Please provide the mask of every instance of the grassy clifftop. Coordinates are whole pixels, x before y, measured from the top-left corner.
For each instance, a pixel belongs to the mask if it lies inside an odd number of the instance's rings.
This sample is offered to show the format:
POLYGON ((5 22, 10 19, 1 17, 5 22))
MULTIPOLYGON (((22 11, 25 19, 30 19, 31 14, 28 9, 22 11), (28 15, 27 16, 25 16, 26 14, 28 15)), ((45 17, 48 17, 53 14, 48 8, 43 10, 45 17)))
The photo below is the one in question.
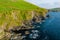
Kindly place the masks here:
POLYGON ((26 2, 23 0, 0 0, 0 34, 4 33, 2 32, 4 29, 8 29, 13 27, 16 26, 22 25, 22 24, 26 19, 27 21, 30 20, 35 16, 40 16, 40 15, 45 17, 47 10, 36 6, 27 2, 26 2))
POLYGON ((36 8, 40 8, 36 6, 26 2, 22 0, 0 0, 0 10, 10 10, 14 9, 25 10, 35 10, 36 8))

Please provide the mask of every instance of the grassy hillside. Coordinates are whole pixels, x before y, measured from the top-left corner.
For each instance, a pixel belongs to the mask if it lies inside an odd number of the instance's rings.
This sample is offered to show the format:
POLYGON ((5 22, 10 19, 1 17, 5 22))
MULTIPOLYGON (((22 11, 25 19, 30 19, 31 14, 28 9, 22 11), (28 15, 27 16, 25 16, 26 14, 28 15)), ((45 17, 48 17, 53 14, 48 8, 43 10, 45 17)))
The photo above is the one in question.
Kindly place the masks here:
POLYGON ((0 0, 0 34, 3 34, 2 30, 3 32, 5 28, 6 29, 7 29, 11 28, 15 26, 19 26, 20 25, 21 26, 24 21, 27 20, 27 21, 32 19, 34 15, 40 16, 38 15, 45 16, 47 11, 47 10, 36 6, 27 2, 26 2, 23 0, 0 0))
POLYGON ((33 10, 39 7, 36 7, 38 6, 33 5, 23 1, 24 0, 0 0, 0 10, 10 10, 14 9, 25 10, 33 10))

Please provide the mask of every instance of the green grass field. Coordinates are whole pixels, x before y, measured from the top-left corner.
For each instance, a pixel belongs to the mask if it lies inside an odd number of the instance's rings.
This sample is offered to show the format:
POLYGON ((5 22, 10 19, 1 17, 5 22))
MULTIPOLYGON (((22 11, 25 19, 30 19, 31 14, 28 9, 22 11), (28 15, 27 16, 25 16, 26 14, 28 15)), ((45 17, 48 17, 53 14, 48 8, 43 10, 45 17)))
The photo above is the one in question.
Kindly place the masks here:
POLYGON ((6 29, 4 28, 8 29, 10 27, 21 25, 24 20, 31 20, 33 15, 34 15, 34 11, 36 14, 37 15, 43 15, 44 16, 46 14, 47 10, 43 8, 41 8, 30 3, 26 2, 23 0, 0 0, 0 28, 2 28, 6 29), (41 14, 41 12, 42 12, 42 13, 41 14))
POLYGON ((17 9, 22 10, 34 10, 39 7, 36 6, 31 4, 30 4, 22 0, 0 0, 0 10, 4 10, 2 11, 7 10, 17 9))

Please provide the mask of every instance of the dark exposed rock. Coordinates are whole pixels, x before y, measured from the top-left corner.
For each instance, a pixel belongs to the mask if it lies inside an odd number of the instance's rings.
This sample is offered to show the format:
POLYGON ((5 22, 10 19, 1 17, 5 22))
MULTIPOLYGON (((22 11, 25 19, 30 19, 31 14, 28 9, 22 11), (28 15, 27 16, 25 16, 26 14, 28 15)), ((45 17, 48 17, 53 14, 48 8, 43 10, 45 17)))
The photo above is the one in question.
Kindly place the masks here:
POLYGON ((51 16, 49 15, 45 16, 49 18, 51 16))
POLYGON ((34 23, 36 20, 36 18, 34 16, 32 20, 34 23))
POLYGON ((45 17, 41 16, 41 20, 45 20, 45 17))

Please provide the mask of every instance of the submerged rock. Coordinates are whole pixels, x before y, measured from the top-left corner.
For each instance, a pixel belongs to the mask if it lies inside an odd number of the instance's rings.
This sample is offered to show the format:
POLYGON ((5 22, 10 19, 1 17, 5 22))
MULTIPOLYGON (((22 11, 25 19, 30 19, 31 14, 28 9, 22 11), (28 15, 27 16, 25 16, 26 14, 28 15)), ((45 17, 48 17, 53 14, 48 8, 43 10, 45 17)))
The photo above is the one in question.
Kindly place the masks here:
POLYGON ((49 13, 46 17, 50 18, 48 17, 50 17, 49 13))

